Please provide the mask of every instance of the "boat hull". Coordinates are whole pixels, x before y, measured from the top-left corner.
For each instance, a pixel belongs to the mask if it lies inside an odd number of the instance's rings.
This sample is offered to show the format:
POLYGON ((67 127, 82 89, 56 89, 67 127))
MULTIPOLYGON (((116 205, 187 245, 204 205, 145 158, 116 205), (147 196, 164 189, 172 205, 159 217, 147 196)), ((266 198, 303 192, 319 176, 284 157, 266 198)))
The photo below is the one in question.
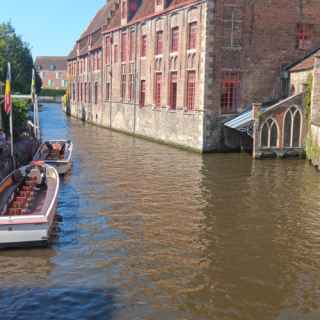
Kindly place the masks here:
POLYGON ((65 158, 60 160, 48 160, 44 157, 43 156, 41 152, 43 145, 40 146, 36 153, 34 157, 34 160, 39 161, 37 160, 43 161, 48 165, 55 167, 55 168, 59 174, 60 175, 64 175, 68 173, 71 170, 72 166, 72 161, 73 145, 71 141, 63 140, 50 140, 46 142, 48 142, 52 144, 59 144, 63 143, 67 145, 66 150, 65 158))
POLYGON ((70 161, 65 161, 67 162, 61 161, 45 161, 45 163, 51 166, 55 167, 59 175, 64 175, 68 173, 71 170, 72 166, 72 162, 70 161))
POLYGON ((57 202, 57 198, 59 187, 59 177, 57 171, 51 167, 52 175, 56 177, 56 182, 53 188, 53 194, 51 199, 44 214, 13 216, 0 216, 0 249, 42 246, 47 246, 49 243, 55 221, 57 202))

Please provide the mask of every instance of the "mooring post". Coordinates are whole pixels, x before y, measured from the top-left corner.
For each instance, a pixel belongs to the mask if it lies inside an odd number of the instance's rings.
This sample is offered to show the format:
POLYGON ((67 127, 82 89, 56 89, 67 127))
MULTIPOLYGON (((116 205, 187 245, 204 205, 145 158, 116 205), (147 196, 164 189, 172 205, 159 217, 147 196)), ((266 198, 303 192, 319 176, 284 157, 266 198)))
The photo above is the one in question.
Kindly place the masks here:
POLYGON ((253 103, 252 106, 252 111, 253 129, 253 151, 252 153, 253 159, 256 159, 259 146, 259 118, 261 110, 261 103, 253 103))

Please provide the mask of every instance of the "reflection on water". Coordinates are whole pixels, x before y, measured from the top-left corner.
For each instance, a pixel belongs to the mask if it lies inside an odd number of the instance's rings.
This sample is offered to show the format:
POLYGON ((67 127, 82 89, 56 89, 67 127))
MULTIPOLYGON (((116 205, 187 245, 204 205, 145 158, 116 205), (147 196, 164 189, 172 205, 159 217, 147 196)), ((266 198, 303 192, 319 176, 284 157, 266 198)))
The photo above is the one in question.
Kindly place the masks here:
POLYGON ((45 105, 41 114, 41 121, 45 138, 71 137, 75 144, 73 173, 62 180, 58 209, 59 219, 56 238, 51 249, 0 253, 0 307, 13 319, 122 319, 217 319, 221 320, 314 319, 320 318, 320 254, 320 201, 319 176, 308 163, 301 161, 253 161, 246 155, 211 155, 203 156, 144 141, 85 124, 75 120, 67 120, 57 105, 45 105))

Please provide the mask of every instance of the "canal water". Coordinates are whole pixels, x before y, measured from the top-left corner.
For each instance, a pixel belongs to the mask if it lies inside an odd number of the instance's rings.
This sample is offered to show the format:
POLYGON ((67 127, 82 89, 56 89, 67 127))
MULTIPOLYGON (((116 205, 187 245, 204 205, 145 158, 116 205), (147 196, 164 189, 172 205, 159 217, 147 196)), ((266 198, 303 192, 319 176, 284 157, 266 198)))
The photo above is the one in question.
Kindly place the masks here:
POLYGON ((59 105, 43 105, 41 121, 44 138, 71 138, 75 145, 73 171, 62 180, 58 208, 57 234, 50 249, 5 251, 0 253, 0 319, 111 319, 120 320, 131 319, 169 320, 173 319, 262 320, 283 320, 320 319, 320 175, 305 161, 252 161, 247 154, 222 154, 202 156, 117 133, 66 118, 59 105))

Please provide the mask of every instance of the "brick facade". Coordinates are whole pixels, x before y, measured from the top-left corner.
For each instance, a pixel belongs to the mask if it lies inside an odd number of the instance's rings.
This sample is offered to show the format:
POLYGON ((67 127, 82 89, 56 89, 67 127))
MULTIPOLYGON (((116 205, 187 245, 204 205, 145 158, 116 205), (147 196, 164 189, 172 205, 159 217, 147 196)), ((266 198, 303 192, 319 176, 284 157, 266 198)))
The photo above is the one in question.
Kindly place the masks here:
POLYGON ((316 0, 269 0, 210 0, 110 0, 98 13, 77 43, 69 58, 69 65, 71 101, 71 113, 84 119, 110 128, 202 151, 224 150, 238 147, 238 143, 231 140, 229 144, 225 138, 228 134, 223 124, 228 119, 235 116, 254 101, 265 102, 282 98, 287 94, 286 79, 283 67, 304 56, 308 50, 320 45, 320 18, 317 14, 320 10, 320 2, 316 0), (197 29, 195 47, 190 49, 188 45, 191 23, 196 23, 197 29), (98 104, 81 97, 81 91, 86 96, 90 95, 89 90, 93 93, 98 85, 98 104), (171 51, 172 33, 176 27, 179 37, 177 50, 171 51), (99 68, 94 70, 88 66, 88 61, 95 58, 99 55, 99 68), (157 55, 157 37, 162 38, 162 52, 157 55), (146 39, 146 53, 141 56, 143 43, 142 36, 146 39), (194 100, 188 92, 194 90, 194 100), (194 77, 195 81, 194 87, 190 79, 194 77))
POLYGON ((37 57, 35 61, 35 65, 37 69, 42 80, 42 86, 44 89, 48 89, 63 90, 67 89, 68 85, 67 61, 67 57, 37 57))

